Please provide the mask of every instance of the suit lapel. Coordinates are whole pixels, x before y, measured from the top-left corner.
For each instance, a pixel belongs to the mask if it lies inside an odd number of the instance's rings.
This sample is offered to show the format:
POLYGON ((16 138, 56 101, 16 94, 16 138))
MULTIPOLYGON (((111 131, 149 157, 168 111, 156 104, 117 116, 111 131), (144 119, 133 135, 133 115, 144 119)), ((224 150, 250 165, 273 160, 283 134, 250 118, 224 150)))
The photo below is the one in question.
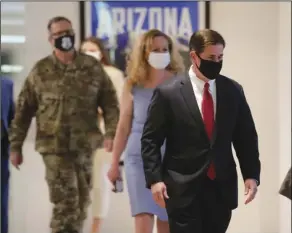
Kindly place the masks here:
POLYGON ((228 97, 226 93, 224 84, 223 82, 224 80, 219 76, 216 80, 216 112, 214 128, 213 135, 211 141, 212 146, 215 142, 216 138, 217 138, 220 127, 222 124, 222 120, 224 116, 224 106, 228 105, 228 97))
POLYGON ((194 92, 191 82, 188 76, 186 75, 185 79, 181 82, 182 86, 181 87, 181 93, 183 97, 184 101, 187 106, 189 111, 193 118, 196 125, 204 134, 207 138, 207 135, 205 129, 204 124, 198 105, 194 92))
MULTIPOLYGON (((223 79, 219 76, 216 80, 216 112, 213 135, 210 141, 211 146, 212 144, 213 146, 215 142, 221 127, 223 123, 222 122, 225 116, 224 116, 226 108, 223 106, 228 106, 229 102, 229 97, 224 84, 224 79, 223 79)), ((181 93, 183 97, 184 101, 187 106, 189 111, 192 116, 197 127, 203 132, 204 132, 205 137, 208 138, 207 134, 205 130, 203 119, 201 115, 195 95, 193 89, 190 79, 187 74, 184 80, 180 83, 182 84, 181 89, 181 93)))

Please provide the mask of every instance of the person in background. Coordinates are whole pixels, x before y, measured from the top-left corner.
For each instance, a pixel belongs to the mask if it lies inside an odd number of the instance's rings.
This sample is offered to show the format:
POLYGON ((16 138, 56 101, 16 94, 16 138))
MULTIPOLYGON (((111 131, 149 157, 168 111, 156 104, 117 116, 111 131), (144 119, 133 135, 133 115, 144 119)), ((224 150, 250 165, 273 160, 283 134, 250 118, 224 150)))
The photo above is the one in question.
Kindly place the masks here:
POLYGON ((145 124, 141 141, 142 147, 142 153, 147 187, 151 188, 154 200, 161 205, 166 205, 171 233, 226 233, 231 218, 232 212, 238 205, 238 180, 235 161, 232 152, 232 143, 236 151, 244 181, 246 198, 245 204, 249 203, 255 198, 260 180, 261 163, 259 159, 258 138, 252 115, 241 85, 234 81, 220 74, 222 66, 225 41, 218 32, 208 29, 196 31, 192 36, 189 43, 191 66, 188 73, 159 86, 155 90, 149 108, 148 117, 145 124), (162 162, 160 147, 166 141, 166 151, 162 162))
MULTIPOLYGON (((154 216, 157 216, 157 233, 169 233, 168 217, 165 208, 158 206, 153 199, 150 190, 146 188, 145 178, 143 168, 143 163, 141 153, 141 145, 140 141, 147 115, 147 109, 151 99, 155 87, 177 75, 184 70, 182 59, 174 47, 172 40, 165 34, 158 30, 154 29, 145 33, 134 47, 128 61, 127 68, 127 80, 123 91, 120 115, 117 131, 114 141, 113 154, 111 166, 108 176, 113 183, 120 177, 119 166, 120 157, 124 151, 125 156, 124 160, 125 166, 125 171, 132 215, 135 219, 135 233, 149 233, 153 232, 154 220, 154 216)), ((164 146, 162 146, 161 150, 164 151, 164 146)))
POLYGON ((113 65, 105 48, 102 41, 98 38, 94 37, 87 37, 82 43, 80 49, 81 52, 91 56, 97 59, 101 64, 113 83, 115 88, 116 88, 118 98, 119 97, 121 97, 124 84, 124 76, 123 72, 114 66, 113 65))
POLYGON ((285 197, 286 197, 291 200, 291 190, 292 184, 291 186, 292 181, 291 174, 291 168, 290 168, 281 186, 279 193, 285 197))
POLYGON ((13 88, 13 83, 11 80, 1 77, 1 233, 8 233, 8 210, 9 204, 8 206, 9 200, 9 147, 8 130, 11 124, 11 122, 14 116, 13 88))
POLYGON ((22 151, 23 143, 32 119, 35 115, 37 124, 36 141, 36 150, 41 154, 45 166, 46 180, 48 184, 50 199, 53 205, 53 212, 50 226, 53 233, 78 233, 82 231, 84 221, 87 215, 87 209, 90 202, 91 179, 92 175, 93 151, 103 143, 107 150, 111 150, 111 142, 114 137, 118 120, 119 108, 115 89, 110 79, 100 64, 90 56, 79 53, 74 49, 75 34, 70 20, 61 16, 51 18, 47 26, 49 41, 53 48, 53 53, 37 62, 26 79, 18 98, 14 120, 12 122, 10 134, 11 149, 10 154, 12 164, 17 168, 22 164, 23 158, 22 151), (102 108, 105 121, 106 135, 102 135, 96 123, 97 109, 102 108))
MULTIPOLYGON (((106 175, 109 168, 111 157, 111 153, 104 148, 100 148, 96 150, 94 157, 93 174, 93 197, 92 201, 93 211, 93 216, 92 233, 96 233, 100 232, 101 224, 102 220, 107 216, 109 209, 111 189, 110 183, 106 175)), ((91 56, 101 63, 104 69, 110 78, 116 90, 119 101, 122 94, 122 90, 124 85, 124 77, 123 72, 113 66, 110 61, 109 57, 105 49, 101 40, 95 37, 89 37, 82 42, 80 49, 81 52, 91 56)), ((104 121, 101 108, 99 110, 99 114, 98 118, 99 126, 103 134, 105 135, 104 121)))

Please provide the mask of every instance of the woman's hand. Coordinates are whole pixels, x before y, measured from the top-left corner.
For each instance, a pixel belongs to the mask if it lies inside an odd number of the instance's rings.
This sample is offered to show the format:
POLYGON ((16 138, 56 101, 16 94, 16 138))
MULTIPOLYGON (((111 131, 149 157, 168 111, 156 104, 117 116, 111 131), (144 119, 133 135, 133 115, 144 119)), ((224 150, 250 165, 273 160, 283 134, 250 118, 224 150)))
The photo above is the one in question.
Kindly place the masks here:
POLYGON ((108 178, 111 182, 113 185, 121 176, 119 167, 119 163, 112 163, 109 170, 107 174, 108 178))

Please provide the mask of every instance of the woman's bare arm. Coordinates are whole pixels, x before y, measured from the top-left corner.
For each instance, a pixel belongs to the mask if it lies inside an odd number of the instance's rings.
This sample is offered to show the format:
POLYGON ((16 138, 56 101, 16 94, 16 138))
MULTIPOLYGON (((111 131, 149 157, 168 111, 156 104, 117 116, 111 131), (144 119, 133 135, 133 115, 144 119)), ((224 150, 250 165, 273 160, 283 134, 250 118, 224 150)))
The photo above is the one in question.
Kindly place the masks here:
POLYGON ((129 88, 127 84, 125 84, 123 90, 120 107, 120 113, 116 134, 114 139, 113 150, 113 156, 112 163, 116 165, 120 162, 120 158, 125 148, 131 128, 133 113, 133 97, 129 88))

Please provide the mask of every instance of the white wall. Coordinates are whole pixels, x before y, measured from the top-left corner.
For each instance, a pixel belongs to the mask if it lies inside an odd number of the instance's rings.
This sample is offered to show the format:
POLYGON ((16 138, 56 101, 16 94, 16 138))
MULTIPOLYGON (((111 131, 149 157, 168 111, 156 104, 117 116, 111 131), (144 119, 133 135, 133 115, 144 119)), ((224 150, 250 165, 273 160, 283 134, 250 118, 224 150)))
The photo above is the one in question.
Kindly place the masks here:
POLYGON ((213 2, 212 7, 212 28, 222 33, 226 40, 227 44, 225 56, 223 73, 240 82, 244 87, 246 95, 251 107, 258 131, 262 166, 261 184, 256 202, 244 207, 243 200, 243 183, 240 176, 240 206, 234 213, 234 217, 229 232, 240 233, 255 233, 259 232, 268 233, 286 233, 291 232, 290 228, 291 213, 289 201, 282 198, 280 203, 278 192, 280 183, 291 164, 291 73, 290 69, 291 59, 291 8, 289 3, 245 2, 213 2))
MULTIPOLYGON (((288 170, 291 166, 291 4, 283 2, 279 4, 280 6, 279 12, 280 16, 279 37, 279 64, 278 68, 279 86, 279 106, 278 110, 279 112, 280 132, 279 136, 280 144, 280 169, 279 173, 280 177, 280 182, 282 182, 288 170)), ((283 197, 280 197, 280 213, 279 217, 280 221, 280 233, 287 233, 291 232, 291 201, 283 197)))
MULTIPOLYGON (((291 8, 289 3, 265 2, 261 3, 253 2, 212 2, 212 28, 219 31, 225 37, 227 44, 224 62, 224 74, 238 81, 243 85, 255 119, 259 135, 262 166, 261 186, 256 200, 248 206, 244 206, 243 187, 242 181, 240 178, 240 206, 234 213, 229 233, 291 233, 291 217, 290 202, 284 198, 278 196, 278 192, 280 184, 291 164, 291 72, 290 68, 291 60, 291 8)), ((26 2, 26 33, 27 37, 26 48, 23 61, 25 67, 23 78, 38 59, 50 53, 50 46, 47 40, 46 24, 51 17, 58 15, 63 15, 71 19, 77 34, 79 34, 78 2, 26 2)), ((123 202, 119 202, 119 209, 124 205, 128 205, 128 200, 124 197, 123 202)), ((115 213, 115 217, 109 218, 108 223, 117 221, 119 217, 115 213)), ((132 232, 127 227, 119 232, 132 232)), ((24 225, 20 221, 11 224, 24 225)), ((35 233, 27 228, 26 233, 35 233)), ((124 221, 131 221, 128 216, 124 221)), ((30 215, 29 208, 25 214, 30 215)), ((114 224, 108 224, 110 228, 114 224)), ((12 194, 15 196, 20 194, 12 194)))
POLYGON ((47 24, 50 19, 56 16, 64 16, 71 20, 76 34, 77 48, 79 45, 79 36, 80 32, 79 28, 79 7, 77 2, 25 2, 25 22, 26 26, 25 28, 26 40, 25 49, 22 61, 24 62, 23 79, 18 81, 16 87, 16 94, 19 91, 23 80, 37 60, 50 54, 52 50, 50 45, 48 41, 48 37, 47 24))

